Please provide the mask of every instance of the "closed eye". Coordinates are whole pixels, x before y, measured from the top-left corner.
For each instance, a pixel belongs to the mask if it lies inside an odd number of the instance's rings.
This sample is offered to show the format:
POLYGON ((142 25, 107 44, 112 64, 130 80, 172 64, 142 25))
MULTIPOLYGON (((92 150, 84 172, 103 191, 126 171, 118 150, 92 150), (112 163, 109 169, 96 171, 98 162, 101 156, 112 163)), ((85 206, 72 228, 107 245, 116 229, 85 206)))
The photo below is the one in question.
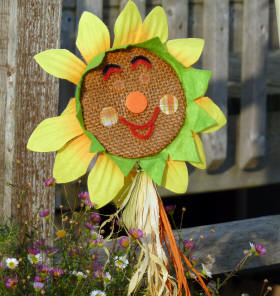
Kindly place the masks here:
POLYGON ((103 70, 103 76, 105 81, 107 81, 113 72, 114 73, 121 73, 122 71, 120 66, 116 64, 108 64, 108 66, 107 64, 103 70))
POLYGON ((145 66, 149 69, 151 68, 151 63, 149 59, 144 56, 137 56, 133 58, 131 62, 131 69, 134 70, 137 66, 141 64, 145 66))

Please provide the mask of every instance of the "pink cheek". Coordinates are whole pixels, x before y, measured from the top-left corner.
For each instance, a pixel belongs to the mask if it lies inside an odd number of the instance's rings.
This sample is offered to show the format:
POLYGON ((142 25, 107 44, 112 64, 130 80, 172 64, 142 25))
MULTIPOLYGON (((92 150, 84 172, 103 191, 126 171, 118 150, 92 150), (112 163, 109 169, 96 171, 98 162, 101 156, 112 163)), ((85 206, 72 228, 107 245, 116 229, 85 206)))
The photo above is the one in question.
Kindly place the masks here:
POLYGON ((160 107, 161 111, 167 115, 174 114, 178 109, 178 102, 177 98, 173 95, 169 94, 165 94, 160 100, 160 107))

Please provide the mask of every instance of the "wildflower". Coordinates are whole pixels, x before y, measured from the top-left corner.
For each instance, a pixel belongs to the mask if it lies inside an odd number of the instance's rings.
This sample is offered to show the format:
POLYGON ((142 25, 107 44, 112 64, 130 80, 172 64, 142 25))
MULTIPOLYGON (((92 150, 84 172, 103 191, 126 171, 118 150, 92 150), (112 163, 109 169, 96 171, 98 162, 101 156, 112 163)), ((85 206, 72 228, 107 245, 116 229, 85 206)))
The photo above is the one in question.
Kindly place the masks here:
POLYGON ((93 230, 89 233, 91 233, 91 238, 94 240, 96 240, 98 237, 99 236, 97 232, 93 230))
POLYGON ((119 242, 119 245, 123 248, 127 248, 129 245, 130 244, 129 239, 128 237, 122 237, 119 242))
POLYGON ((36 275, 34 279, 34 282, 42 282, 46 279, 45 278, 38 275, 36 275))
POLYGON ((34 254, 28 254, 28 259, 31 264, 36 264, 42 261, 42 258, 40 254, 32 255, 34 254))
POLYGON ((84 203, 87 208, 92 208, 96 205, 89 200, 90 199, 85 199, 87 200, 84 200, 84 203))
POLYGON ((73 257, 81 254, 81 250, 74 248, 68 252, 68 256, 73 256, 73 257))
POLYGON ((35 282, 34 281, 33 286, 36 292, 38 292, 43 289, 44 285, 42 282, 35 282))
POLYGON ((15 269, 19 263, 19 261, 15 258, 7 258, 6 260, 6 264, 8 268, 13 269, 15 269))
POLYGON ((54 278, 58 278, 63 275, 63 270, 58 268, 53 268, 50 273, 52 274, 54 278))
POLYGON ((95 290, 91 292, 90 296, 106 296, 105 292, 104 292, 100 290, 95 290))
POLYGON ((50 187, 52 186, 53 188, 55 185, 56 180, 52 177, 49 178, 48 177, 45 181, 45 186, 50 187))
POLYGON ((45 210, 39 213, 39 217, 49 219, 50 215, 50 210, 48 209, 45 210))
POLYGON ((45 277, 51 270, 51 268, 49 266, 45 265, 39 265, 38 267, 38 271, 39 271, 41 275, 45 277))
POLYGON ((46 253, 48 257, 52 257, 53 255, 59 251, 59 249, 55 248, 49 248, 51 249, 46 249, 45 252, 46 253))
POLYGON ((131 236, 135 239, 139 239, 143 237, 143 233, 142 230, 139 229, 137 230, 133 228, 134 229, 130 229, 129 232, 131 236))
POLYGON ((191 251, 195 246, 196 245, 192 242, 188 240, 187 240, 183 241, 184 252, 185 251, 191 251))
POLYGON ((121 256, 116 256, 114 257, 115 265, 118 269, 123 269, 127 267, 125 266, 127 266, 129 262, 128 261, 125 257, 121 256))
POLYGON ((265 249, 261 244, 256 244, 258 245, 255 245, 256 254, 261 256, 266 255, 267 249, 266 251, 266 247, 265 249))
POLYGON ((32 246, 36 249, 44 249, 45 247, 46 240, 44 239, 40 239, 39 241, 35 241, 34 245, 32 246))
POLYGON ((108 272, 106 272, 103 277, 104 283, 104 285, 107 285, 111 280, 111 274, 108 272))
POLYGON ((99 214, 95 213, 94 213, 90 215, 90 218, 91 222, 96 223, 94 224, 99 224, 101 220, 101 216, 99 214))
POLYGON ((8 278, 5 282, 5 286, 8 288, 15 288, 17 286, 18 282, 18 278, 17 277, 15 278, 8 278))
POLYGON ((168 214, 173 215, 176 208, 176 205, 166 205, 165 208, 165 210, 168 214))
POLYGON ((94 230, 97 228, 95 226, 88 222, 85 222, 84 225, 88 230, 94 230))
POLYGON ((56 232, 57 237, 62 239, 63 238, 66 236, 66 233, 64 229, 60 230, 56 232))
POLYGON ((205 276, 211 278, 212 278, 212 273, 202 262, 202 269, 201 273, 205 276))
POLYGON ((0 264, 0 271, 5 269, 5 263, 1 261, 0 264))
POLYGON ((99 279, 101 279, 103 276, 103 268, 105 268, 101 265, 94 265, 93 268, 95 270, 94 273, 95 277, 99 279))
POLYGON ((78 197, 82 200, 90 199, 89 198, 89 193, 87 192, 80 192, 78 195, 78 197))
POLYGON ((28 253, 34 255, 36 255, 40 253, 40 250, 32 248, 28 248, 28 253))
POLYGON ((87 274, 86 276, 83 272, 78 271, 80 272, 74 271, 71 273, 77 277, 79 281, 83 279, 83 278, 87 278, 87 274))

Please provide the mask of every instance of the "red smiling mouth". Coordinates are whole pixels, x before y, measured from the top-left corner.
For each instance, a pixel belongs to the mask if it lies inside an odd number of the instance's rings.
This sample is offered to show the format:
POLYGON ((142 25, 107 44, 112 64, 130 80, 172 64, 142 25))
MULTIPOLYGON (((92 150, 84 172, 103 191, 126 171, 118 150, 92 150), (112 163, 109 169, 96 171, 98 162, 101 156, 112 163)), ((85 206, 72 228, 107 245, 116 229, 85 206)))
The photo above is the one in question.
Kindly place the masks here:
POLYGON ((158 116, 160 109, 161 108, 157 107, 155 109, 152 117, 146 124, 142 125, 136 125, 128 121, 123 117, 120 117, 119 120, 130 128, 132 134, 140 139, 141 139, 145 140, 150 138, 152 136, 154 129, 154 124, 158 116), (143 135, 137 132, 136 130, 143 130, 145 129, 149 129, 147 134, 145 135, 143 135))

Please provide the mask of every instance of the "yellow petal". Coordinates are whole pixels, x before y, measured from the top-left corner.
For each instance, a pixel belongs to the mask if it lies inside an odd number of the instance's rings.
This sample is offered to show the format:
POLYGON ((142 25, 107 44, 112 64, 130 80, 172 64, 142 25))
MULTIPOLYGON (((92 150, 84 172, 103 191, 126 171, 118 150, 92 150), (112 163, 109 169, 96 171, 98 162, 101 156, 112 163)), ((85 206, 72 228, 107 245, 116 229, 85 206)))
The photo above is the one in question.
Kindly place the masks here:
POLYGON ((74 114, 76 115, 76 102, 75 98, 71 98, 68 103, 67 107, 65 109, 61 114, 61 115, 65 115, 74 114))
POLYGON ((47 50, 37 54, 34 58, 39 65, 47 72, 52 75, 56 77, 68 80, 73 83, 78 84, 79 81, 86 66, 82 61, 69 51, 64 49, 50 49, 52 50, 47 50))
POLYGON ((65 183, 74 181, 80 177, 85 174, 92 159, 96 153, 89 153, 91 142, 87 136, 84 134, 70 141, 61 149, 59 151, 56 156, 54 166, 53 173, 54 179, 55 177, 57 183, 65 183))
POLYGON ((56 151, 60 149, 66 143, 70 140, 77 136, 82 135, 83 131, 75 115, 74 114, 70 114, 46 119, 37 126, 30 137, 28 142, 27 147, 30 150, 38 152, 45 152, 56 151))
POLYGON ((193 132, 193 136, 197 151, 198 154, 200 159, 200 162, 192 162, 190 161, 189 163, 194 166, 200 169, 205 169, 206 167, 206 160, 204 151, 203 144, 200 138, 197 134, 193 132))
POLYGON ((117 47, 129 44, 134 44, 138 42, 139 42, 140 35, 142 30, 142 20, 141 16, 137 7, 132 1, 128 1, 128 2, 123 10, 120 14, 117 19, 114 27, 114 31, 115 37, 113 47, 117 47))
POLYGON ((155 37, 159 37, 162 43, 166 42, 168 38, 168 25, 166 16, 164 11, 163 8, 158 6, 153 9, 148 15, 145 19, 143 25, 143 29, 142 36, 143 40, 140 41, 143 41, 148 40, 155 37))
POLYGON ((198 60, 201 55, 204 45, 204 41, 203 39, 191 38, 186 38, 184 39, 176 39, 168 41, 166 45, 167 47, 168 52, 172 55, 180 62, 186 67, 189 67, 194 64, 198 60))
POLYGON ((98 17, 93 14, 89 12, 85 11, 82 15, 79 22, 78 33, 76 44, 83 57, 87 63, 90 63, 93 58, 100 53, 105 51, 110 48, 110 35, 107 27, 98 17))
POLYGON ((91 200, 96 206, 96 208, 100 208, 112 201, 120 191, 124 184, 124 176, 120 170, 114 162, 109 158, 105 155, 101 153, 98 157, 97 161, 94 167, 89 174, 88 179, 88 187, 89 193, 91 200))
POLYGON ((205 133, 213 132, 219 129, 226 124, 227 121, 223 113, 220 109, 210 98, 206 97, 203 97, 196 100, 195 99, 195 103, 199 105, 202 108, 215 120, 217 124, 200 132, 205 133))
POLYGON ((188 170, 186 165, 185 162, 181 161, 174 161, 170 159, 166 161, 166 165, 161 185, 165 187, 167 189, 173 192, 178 193, 185 193, 187 189, 188 185, 188 170))

